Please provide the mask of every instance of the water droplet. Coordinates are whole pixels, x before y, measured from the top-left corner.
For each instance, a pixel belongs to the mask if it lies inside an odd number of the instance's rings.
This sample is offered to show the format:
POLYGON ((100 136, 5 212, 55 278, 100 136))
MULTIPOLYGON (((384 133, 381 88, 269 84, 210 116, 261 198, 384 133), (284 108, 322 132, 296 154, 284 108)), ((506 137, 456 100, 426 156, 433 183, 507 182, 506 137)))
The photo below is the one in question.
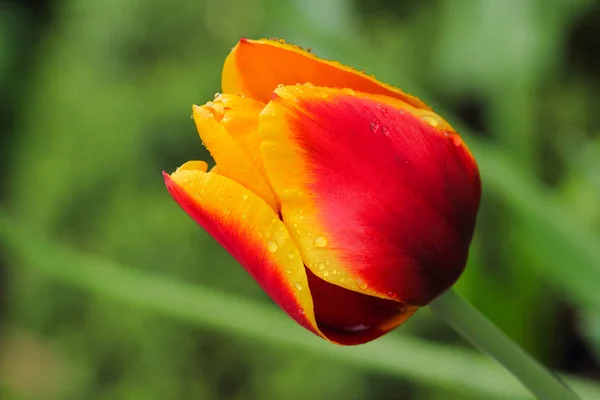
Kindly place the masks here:
POLYGON ((279 39, 279 41, 278 39, 279 43, 284 44, 287 42, 283 39, 279 39))
POLYGON ((326 247, 328 243, 327 239, 323 236, 318 236, 314 238, 313 245, 316 247, 326 247))
POLYGON ((308 87, 312 87, 314 86, 311 82, 307 82, 303 84, 305 85, 304 86, 308 87))
POLYGON ((422 115, 421 118, 424 122, 433 127, 437 127, 439 123, 438 119, 435 116, 431 115, 422 115))
POLYGON ((371 122, 369 125, 369 129, 374 132, 377 132, 379 128, 379 124, 375 122, 371 122))
POLYGON ((203 189, 200 190, 200 195, 203 195, 205 192, 205 190, 203 189))
POLYGON ((296 281, 295 286, 297 290, 301 290, 303 289, 303 285, 299 282, 297 282, 296 281))
POLYGON ((397 294, 393 292, 391 292, 391 291, 387 293, 388 297, 393 298, 393 299, 397 298, 397 294))
POLYGON ((218 92, 214 94, 214 97, 215 99, 221 95, 222 94, 218 92))
POLYGON ((330 274, 329 273, 327 270, 324 270, 322 273, 323 276, 326 277, 330 274))
POLYGON ((283 84, 279 84, 278 83, 277 88, 281 88, 285 86, 283 84))
POLYGON ((345 327, 344 330, 355 333, 362 332, 366 331, 366 330, 370 329, 370 326, 362 324, 360 324, 353 326, 349 327, 345 327))
POLYGON ((364 289, 363 290, 367 288, 367 285, 365 281, 359 278, 357 280, 356 278, 356 283, 360 289, 364 289))
POLYGON ((462 140, 458 134, 454 134, 451 140, 452 140, 453 145, 457 147, 461 145, 462 144, 462 140))
POLYGON ((303 220, 304 218, 301 214, 299 217, 300 220, 303 220))
POLYGON ((211 107, 215 104, 211 101, 207 101, 205 105, 208 107, 211 107))
POLYGON ((333 269, 332 272, 333 275, 338 275, 338 273, 337 269, 333 269))
POLYGON ((304 315, 305 313, 304 309, 299 309, 298 312, 300 315, 304 315))
POLYGON ((248 195, 247 194, 243 194, 242 197, 243 200, 247 200, 248 199, 248 195))
POLYGON ((299 230, 296 230, 296 232, 299 236, 301 234, 301 230, 297 229, 299 230))
POLYGON ((318 263, 318 265, 319 269, 323 270, 325 268, 325 264, 323 263, 318 263))
POLYGON ((306 49, 307 52, 311 53, 312 52, 312 48, 308 47, 306 49))
POLYGON ((242 219, 246 219, 247 215, 248 214, 244 213, 242 215, 242 219))
POLYGON ((390 131, 389 127, 386 126, 382 126, 381 129, 382 134, 387 135, 385 136, 389 135, 390 131))
POLYGON ((278 250, 278 246, 277 242, 273 241, 274 240, 269 240, 267 243, 267 249, 271 252, 275 252, 278 250))
POLYGON ((292 270, 288 269, 286 271, 287 275, 291 275, 292 274, 292 270))
POLYGON ((294 258, 294 253, 290 252, 289 252, 287 256, 290 260, 294 258))

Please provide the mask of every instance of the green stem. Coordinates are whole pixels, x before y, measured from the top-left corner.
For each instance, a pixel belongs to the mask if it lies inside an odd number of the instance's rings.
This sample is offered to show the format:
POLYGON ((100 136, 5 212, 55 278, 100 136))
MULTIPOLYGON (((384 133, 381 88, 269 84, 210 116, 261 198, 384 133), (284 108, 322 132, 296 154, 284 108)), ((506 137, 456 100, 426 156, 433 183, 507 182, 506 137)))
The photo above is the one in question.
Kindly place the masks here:
POLYGON ((461 297, 452 288, 430 303, 431 310, 450 325, 460 334, 478 349, 488 354, 495 359, 524 384, 538 399, 547 400, 569 400, 578 398, 559 378, 539 363, 509 338, 487 318, 461 297))

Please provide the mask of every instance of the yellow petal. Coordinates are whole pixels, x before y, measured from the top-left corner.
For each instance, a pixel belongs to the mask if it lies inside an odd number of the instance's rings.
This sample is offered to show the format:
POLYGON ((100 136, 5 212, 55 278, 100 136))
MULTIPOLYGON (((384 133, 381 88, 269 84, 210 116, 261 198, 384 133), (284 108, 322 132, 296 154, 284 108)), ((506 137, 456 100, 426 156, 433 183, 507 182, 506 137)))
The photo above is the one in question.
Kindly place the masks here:
POLYGON ((221 124, 216 119, 214 114, 205 106, 193 106, 193 117, 202 140, 214 159, 218 167, 219 174, 232 179, 251 190, 262 198, 275 210, 277 209, 277 203, 273 193, 268 182, 259 169, 252 161, 248 155, 221 124))
POLYGON ((309 82, 317 86, 340 88, 348 88, 367 93, 384 95, 401 100, 418 108, 429 109, 429 107, 419 99, 406 93, 399 89, 379 81, 373 77, 337 62, 322 59, 296 46, 265 39, 257 40, 241 39, 227 58, 225 62, 222 74, 222 87, 224 93, 243 93, 247 96, 266 103, 271 99, 271 95, 278 85, 290 85, 301 84, 309 82))

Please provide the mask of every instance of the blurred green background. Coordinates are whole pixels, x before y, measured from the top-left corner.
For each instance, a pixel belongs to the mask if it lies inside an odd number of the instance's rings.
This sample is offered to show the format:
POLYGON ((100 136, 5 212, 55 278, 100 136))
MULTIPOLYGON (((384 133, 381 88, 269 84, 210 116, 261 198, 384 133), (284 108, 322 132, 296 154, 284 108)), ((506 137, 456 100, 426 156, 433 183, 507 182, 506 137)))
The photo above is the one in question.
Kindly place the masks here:
POLYGON ((161 170, 171 171, 187 160, 208 158, 190 120, 191 104, 208 101, 220 88, 220 70, 225 56, 240 37, 280 37, 373 74, 428 101, 462 133, 480 163, 485 193, 468 267, 456 288, 537 359, 561 372, 584 398, 600 399, 600 124, 600 2, 591 0, 182 0, 175 2, 160 0, 0 0, 0 400, 234 399, 289 400, 322 399, 531 399, 511 375, 477 352, 425 308, 400 329, 375 342, 354 348, 338 348, 310 335, 277 309, 245 272, 177 207, 163 186, 161 170))

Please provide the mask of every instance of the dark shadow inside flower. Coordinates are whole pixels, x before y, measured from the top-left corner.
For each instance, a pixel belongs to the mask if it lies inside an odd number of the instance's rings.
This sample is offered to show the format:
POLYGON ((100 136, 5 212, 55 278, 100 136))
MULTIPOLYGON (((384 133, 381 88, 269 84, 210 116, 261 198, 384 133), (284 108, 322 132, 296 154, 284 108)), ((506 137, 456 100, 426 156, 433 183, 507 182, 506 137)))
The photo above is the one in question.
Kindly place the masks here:
POLYGON ((305 267, 313 300, 315 316, 319 329, 332 340, 344 344, 358 344, 378 337, 398 325, 412 315, 413 310, 408 311, 406 306, 399 302, 375 297, 352 291, 327 282, 318 277, 305 267))

